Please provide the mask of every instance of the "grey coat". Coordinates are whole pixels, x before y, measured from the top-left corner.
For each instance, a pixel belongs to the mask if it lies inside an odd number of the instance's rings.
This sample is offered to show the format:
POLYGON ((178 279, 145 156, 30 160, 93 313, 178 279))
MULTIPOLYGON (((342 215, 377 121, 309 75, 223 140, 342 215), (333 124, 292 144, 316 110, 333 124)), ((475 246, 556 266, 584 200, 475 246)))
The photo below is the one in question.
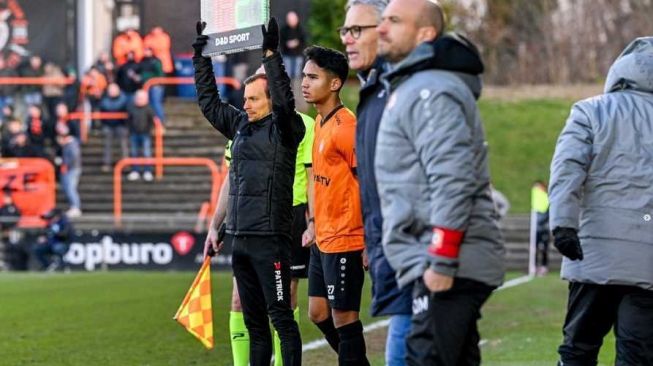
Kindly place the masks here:
POLYGON ((503 280, 504 268, 503 264, 504 248, 490 191, 486 143, 474 96, 480 92, 480 80, 477 76, 440 70, 420 70, 417 66, 433 56, 432 49, 423 44, 382 77, 391 94, 381 122, 376 149, 375 168, 383 217, 383 246, 385 254, 396 273, 400 288, 408 285, 421 276, 426 268, 430 266, 439 273, 478 281, 491 286, 499 286, 503 280), (431 241, 434 226, 465 232, 456 268, 449 258, 438 257, 428 253, 427 248, 431 241))
POLYGON ((582 261, 563 260, 562 277, 569 281, 599 284, 632 285, 653 291, 653 150, 653 37, 637 39, 629 45, 610 68, 605 87, 605 93, 576 103, 558 140, 551 167, 550 196, 550 228, 565 227, 579 229, 579 238, 585 255, 582 261))

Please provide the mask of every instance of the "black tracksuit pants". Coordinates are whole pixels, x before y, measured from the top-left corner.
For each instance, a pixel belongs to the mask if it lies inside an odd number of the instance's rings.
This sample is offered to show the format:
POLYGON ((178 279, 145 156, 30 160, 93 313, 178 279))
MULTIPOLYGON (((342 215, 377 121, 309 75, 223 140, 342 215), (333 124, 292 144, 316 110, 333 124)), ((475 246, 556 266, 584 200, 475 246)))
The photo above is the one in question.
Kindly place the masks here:
POLYGON ((653 365, 653 292, 632 286, 606 285, 600 285, 573 282, 569 283, 569 296, 567 313, 563 330, 564 336, 563 344, 558 349, 563 366, 596 366, 598 356, 604 337, 613 327, 616 339, 616 366, 636 366, 653 365))
POLYGON ((291 268, 290 262, 291 239, 281 236, 233 236, 232 268, 236 279, 245 323, 250 335, 250 366, 270 366, 272 351, 272 339, 269 326, 269 318, 279 334, 284 366, 301 365, 302 345, 298 326, 293 317, 293 312, 290 305, 290 296, 291 268))
POLYGON ((406 365, 413 366, 473 366, 480 365, 481 358, 478 344, 480 339, 477 327, 477 321, 481 318, 480 309, 495 288, 476 281, 459 278, 455 278, 452 288, 447 291, 432 293, 427 289, 421 278, 415 282, 413 292, 413 312, 411 324, 411 331, 407 339, 406 365))

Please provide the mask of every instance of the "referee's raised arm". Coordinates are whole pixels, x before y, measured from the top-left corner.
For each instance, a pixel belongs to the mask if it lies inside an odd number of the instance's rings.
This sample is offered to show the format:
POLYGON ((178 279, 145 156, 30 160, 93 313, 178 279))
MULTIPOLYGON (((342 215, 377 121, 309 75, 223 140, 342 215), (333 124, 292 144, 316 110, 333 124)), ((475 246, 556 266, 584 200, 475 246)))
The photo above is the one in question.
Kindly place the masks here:
POLYGON ((295 109, 295 102, 290 83, 291 82, 283 64, 281 55, 278 50, 279 42, 279 31, 276 19, 271 17, 267 29, 263 26, 264 41, 263 42, 263 65, 268 79, 270 95, 272 102, 272 110, 277 116, 278 126, 285 141, 290 141, 294 145, 298 145, 305 133, 305 127, 302 119, 295 109))
POLYGON ((229 139, 232 140, 240 122, 246 119, 243 112, 228 103, 222 102, 217 87, 211 59, 202 55, 202 51, 208 41, 208 36, 202 34, 205 27, 206 23, 198 21, 196 26, 197 36, 196 41, 191 45, 194 49, 193 62, 195 73, 195 83, 198 99, 198 103, 204 116, 211 124, 216 129, 229 139))
MULTIPOLYGON (((291 283, 292 264, 291 259, 294 214, 293 193, 297 151, 305 129, 301 118, 294 110, 294 101, 290 89, 290 83, 277 50, 279 39, 277 21, 271 18, 267 29, 263 29, 263 56, 268 74, 257 72, 245 80, 243 113, 220 101, 213 78, 211 62, 200 54, 208 38, 202 35, 203 25, 199 24, 194 58, 199 103, 203 113, 215 128, 232 140, 229 179, 229 198, 226 211, 225 233, 229 235, 232 243, 232 266, 243 316, 232 316, 230 326, 240 333, 245 327, 249 335, 249 356, 252 366, 270 365, 272 342, 269 325, 271 321, 279 335, 281 346, 281 358, 285 366, 301 365, 302 345, 298 326, 293 317, 291 283)), ((212 247, 218 240, 214 231, 207 240, 212 247)), ((233 363, 238 364, 243 352, 237 352, 233 363)))

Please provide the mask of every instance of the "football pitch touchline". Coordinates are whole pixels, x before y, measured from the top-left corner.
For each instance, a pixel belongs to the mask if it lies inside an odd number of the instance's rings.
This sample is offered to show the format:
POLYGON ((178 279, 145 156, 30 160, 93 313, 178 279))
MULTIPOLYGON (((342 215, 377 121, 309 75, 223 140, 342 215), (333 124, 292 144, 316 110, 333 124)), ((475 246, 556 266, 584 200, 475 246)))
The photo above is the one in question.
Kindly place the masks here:
POLYGON ((525 275, 508 281, 494 291, 495 292, 520 285, 526 283, 530 281, 535 277, 530 275, 525 275))
MULTIPOLYGON (((530 281, 535 277, 526 275, 505 282, 502 286, 496 289, 495 292, 521 285, 530 281)), ((323 338, 315 340, 303 345, 302 352, 306 352, 324 347, 328 345, 327 341, 323 338)), ((384 328, 388 326, 390 322, 390 318, 378 321, 377 321, 365 326, 363 332, 368 333, 378 329, 384 328)), ((481 340, 478 345, 483 345, 487 340, 481 340)))

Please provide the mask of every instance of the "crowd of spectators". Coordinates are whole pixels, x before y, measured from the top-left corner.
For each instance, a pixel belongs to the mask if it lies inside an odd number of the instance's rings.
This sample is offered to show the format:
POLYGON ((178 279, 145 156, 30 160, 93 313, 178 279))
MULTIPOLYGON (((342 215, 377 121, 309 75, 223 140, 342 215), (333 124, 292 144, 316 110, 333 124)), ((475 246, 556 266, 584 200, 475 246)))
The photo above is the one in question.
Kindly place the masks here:
MULTIPOLYGON (((31 55, 17 64, 0 55, 0 77, 28 77, 69 78, 69 82, 40 85, 28 84, 23 85, 15 84, 0 85, 0 154, 3 158, 12 157, 35 157, 49 159, 57 168, 59 181, 69 203, 68 217, 81 216, 81 204, 77 188, 81 171, 80 122, 69 117, 69 112, 80 110, 86 103, 92 112, 110 112, 127 113, 128 118, 104 119, 93 120, 90 127, 92 133, 103 134, 104 145, 102 172, 110 172, 117 158, 113 158, 112 149, 115 139, 119 141, 121 157, 133 156, 138 157, 151 157, 151 135, 155 117, 165 124, 163 105, 166 88, 156 85, 145 91, 144 84, 152 78, 172 75, 174 68, 170 51, 170 36, 160 27, 155 27, 143 38, 137 31, 129 30, 118 34, 113 41, 112 54, 101 52, 91 67, 78 77, 74 69, 62 69, 59 65, 43 59, 38 55, 31 55)), ((152 180, 151 171, 146 167, 136 167, 129 175, 130 179, 152 180)))
MULTIPOLYGON (((144 86, 149 79, 173 75, 175 71, 171 50, 170 36, 158 25, 144 35, 132 29, 119 33, 112 42, 111 52, 100 52, 94 63, 80 75, 72 68, 64 68, 35 54, 26 57, 19 62, 0 55, 0 77, 33 77, 68 78, 68 82, 42 85, 20 85, 16 84, 0 85, 0 157, 38 157, 48 159, 56 166, 58 179, 68 199, 70 217, 81 216, 81 205, 77 188, 81 172, 80 121, 68 117, 70 112, 86 109, 95 112, 127 113, 128 118, 99 118, 92 121, 89 127, 92 134, 101 134, 103 138, 103 153, 101 170, 106 173, 111 171, 116 161, 125 157, 152 157, 152 132, 157 118, 164 125, 166 118, 163 106, 166 90, 163 85, 144 86), (117 140, 120 149, 116 154, 112 148, 117 140)), ((305 40, 305 35, 294 12, 289 12, 281 33, 284 57, 290 66, 288 70, 293 78, 299 77, 305 40)), ((215 59, 222 67, 222 72, 219 76, 247 74, 239 71, 244 62, 240 54, 231 58, 233 72, 228 71, 224 57, 215 59)), ((128 176, 130 180, 142 179, 148 181, 152 180, 151 168, 147 166, 135 166, 128 176)))
MULTIPOLYGON (((171 37, 160 27, 154 27, 145 36, 134 30, 126 30, 115 37, 109 50, 100 52, 90 67, 80 73, 73 67, 59 65, 36 54, 28 55, 19 60, 14 53, 6 56, 0 53, 0 78, 15 77, 66 79, 66 83, 30 84, 0 84, 0 158, 45 158, 55 166, 60 187, 68 202, 67 211, 57 208, 45 216, 55 213, 57 217, 73 218, 82 215, 82 204, 78 190, 82 169, 81 128, 79 120, 70 117, 70 113, 83 110, 95 112, 126 113, 127 118, 97 118, 88 125, 91 134, 103 136, 102 172, 109 173, 120 157, 152 157, 152 133, 157 119, 165 125, 166 119, 163 104, 166 92, 170 90, 161 85, 146 85, 149 79, 174 75, 176 70, 171 51, 171 37), (114 145, 118 145, 118 152, 114 152, 114 145)), ((289 12, 281 32, 282 48, 290 76, 296 81, 300 79, 306 37, 296 13, 289 12)), ((218 56, 213 58, 217 76, 231 76, 243 81, 249 72, 249 58, 245 52, 228 57, 218 56)), ((64 250, 57 246, 40 245, 35 253, 43 268, 61 265, 64 250), (55 262, 49 262, 53 253, 55 262)), ((153 181, 152 166, 136 165, 127 175, 127 179, 153 181)), ((242 92, 236 94, 225 85, 220 85, 222 95, 237 105, 242 105, 242 92)), ((5 192, 4 198, 11 200, 11 192, 5 192)), ((15 207, 5 203, 0 209, 15 207)), ((0 212, 1 218, 8 215, 0 212)))
MULTIPOLYGON (((64 83, 30 84, 0 84, 0 158, 43 158, 49 160, 56 168, 59 184, 68 201, 67 211, 56 208, 42 217, 47 221, 45 234, 31 250, 43 269, 54 270, 64 265, 64 255, 68 248, 66 239, 71 231, 68 219, 82 216, 82 205, 78 189, 82 168, 80 121, 70 117, 70 112, 79 111, 126 113, 127 118, 99 119, 91 121, 91 133, 102 134, 104 139, 102 172, 110 172, 117 159, 112 157, 114 141, 119 140, 120 157, 152 157, 152 134, 156 118, 165 123, 163 104, 165 88, 157 85, 144 89, 145 83, 152 78, 173 75, 174 66, 170 52, 170 38, 161 27, 155 27, 144 37, 132 30, 121 33, 114 39, 111 56, 108 52, 101 52, 91 67, 78 77, 74 69, 63 69, 53 62, 45 61, 38 55, 30 55, 20 62, 0 54, 0 77, 19 77, 69 79, 64 83)), ((152 167, 138 165, 127 175, 129 180, 153 181, 152 167)), ((3 202, 0 214, 3 220, 20 214, 12 203, 3 202)), ((27 262, 28 252, 22 250, 20 260, 10 262, 27 262)), ((4 221, 0 220, 3 236, 0 240, 7 241, 4 221)), ((11 201, 11 192, 4 192, 5 200, 11 201)))

